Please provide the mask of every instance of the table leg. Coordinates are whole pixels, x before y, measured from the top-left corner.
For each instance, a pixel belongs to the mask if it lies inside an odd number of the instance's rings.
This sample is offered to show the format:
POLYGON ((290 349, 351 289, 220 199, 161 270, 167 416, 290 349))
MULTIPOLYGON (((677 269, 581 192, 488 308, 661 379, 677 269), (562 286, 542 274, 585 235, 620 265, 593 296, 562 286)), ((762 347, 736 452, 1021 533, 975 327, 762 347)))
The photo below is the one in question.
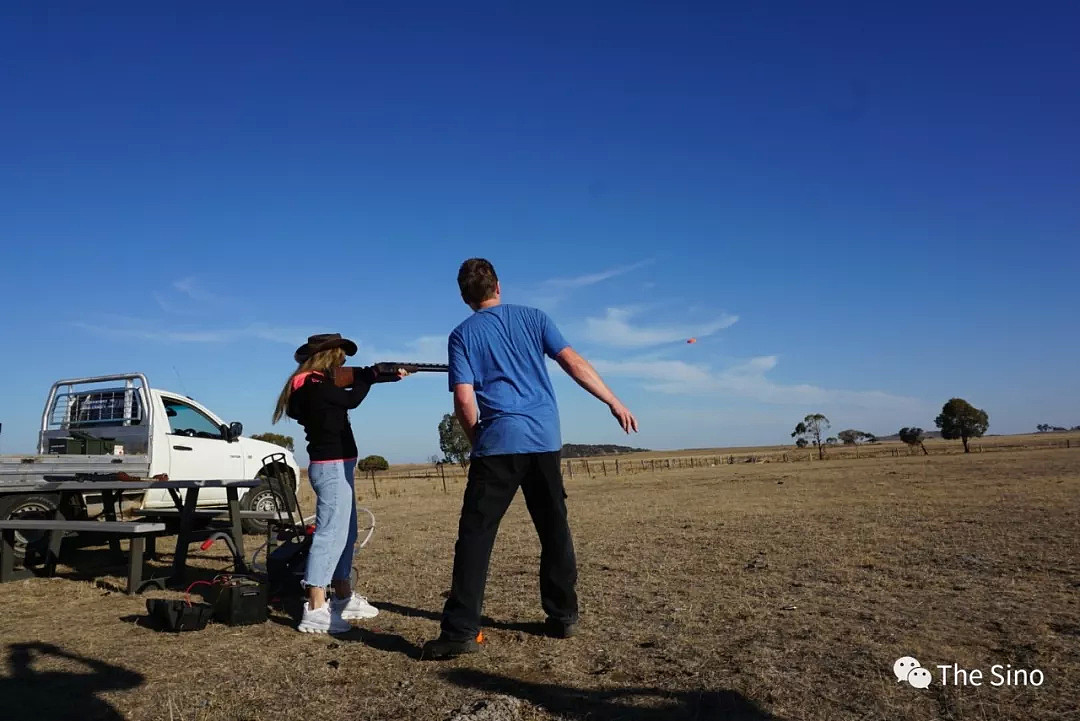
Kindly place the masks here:
POLYGON ((197 507, 199 487, 188 488, 185 495, 180 520, 180 527, 174 555, 173 568, 171 581, 177 583, 183 583, 185 578, 186 562, 195 513, 197 507))
POLYGON ((15 579, 14 568, 15 546, 15 529, 2 529, 0 532, 0 546, 0 583, 11 581, 15 579))
MULTIPOLYGON (((45 567, 46 575, 51 577, 55 574, 55 570, 60 554, 62 542, 65 534, 63 530, 58 529, 54 529, 49 532, 49 537, 45 559, 45 567)), ((54 520, 65 520, 62 510, 70 499, 70 494, 61 492, 60 496, 54 516, 54 520)), ((27 549, 27 559, 30 558, 29 546, 27 549)))
POLYGON ((230 485, 226 490, 228 501, 231 528, 236 554, 234 561, 236 573, 244 573, 248 570, 245 560, 244 539, 238 497, 238 490, 230 485))
MULTIPOLYGON (((108 522, 117 522, 116 503, 116 498, 120 495, 120 491, 104 490, 101 491, 105 517, 108 522)), ((124 556, 121 546, 120 538, 110 537, 109 543, 111 552, 118 561, 124 561, 124 556)))
POLYGON ((145 538, 142 536, 133 536, 130 540, 130 561, 128 577, 127 595, 134 595, 142 584, 142 580, 144 560, 145 538))

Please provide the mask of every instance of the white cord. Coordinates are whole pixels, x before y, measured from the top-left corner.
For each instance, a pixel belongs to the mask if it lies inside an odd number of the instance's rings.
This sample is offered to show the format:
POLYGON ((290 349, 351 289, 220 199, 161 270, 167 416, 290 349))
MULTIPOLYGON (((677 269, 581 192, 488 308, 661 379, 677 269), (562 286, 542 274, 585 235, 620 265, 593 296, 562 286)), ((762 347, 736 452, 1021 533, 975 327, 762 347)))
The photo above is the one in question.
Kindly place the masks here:
MULTIPOLYGON (((360 507, 357 511, 362 511, 370 517, 371 523, 366 535, 356 548, 358 550, 364 548, 370 540, 375 530, 375 516, 370 509, 360 507)), ((251 557, 250 565, 256 572, 265 573, 267 569, 265 564, 261 564, 257 562, 258 555, 267 548, 268 543, 265 542, 257 548, 256 548, 251 557)), ((316 517, 314 515, 303 519, 304 526, 314 523, 316 517)))

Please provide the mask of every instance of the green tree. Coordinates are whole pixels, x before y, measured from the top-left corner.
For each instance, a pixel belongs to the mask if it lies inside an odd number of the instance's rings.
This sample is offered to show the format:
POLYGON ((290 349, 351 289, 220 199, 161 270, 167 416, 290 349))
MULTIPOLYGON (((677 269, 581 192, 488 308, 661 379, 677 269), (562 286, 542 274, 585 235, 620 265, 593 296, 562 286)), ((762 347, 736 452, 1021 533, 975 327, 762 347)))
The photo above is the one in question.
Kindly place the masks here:
POLYGON ((824 455, 824 445, 822 441, 822 436, 830 426, 829 420, 822 414, 808 414, 796 427, 791 436, 803 439, 811 439, 818 450, 819 454, 819 459, 823 459, 824 455))
POLYGON ((943 405, 942 411, 935 420, 935 424, 941 431, 942 438, 949 440, 960 438, 963 442, 965 454, 970 452, 968 442, 970 438, 982 437, 988 429, 989 421, 987 412, 974 407, 965 400, 958 398, 953 398, 943 405))
POLYGON ((829 445, 835 445, 839 442, 837 437, 830 437, 826 439, 826 444, 829 445))
POLYGON ((845 445, 856 445, 859 441, 868 440, 874 436, 861 430, 848 429, 838 433, 837 436, 845 445))
POLYGON ((925 434, 923 429, 916 427, 905 427, 900 429, 899 434, 901 440, 913 448, 918 445, 923 451, 926 456, 928 452, 924 445, 925 434))
POLYGON ((796 442, 797 447, 801 448, 805 448, 810 443, 804 438, 799 437, 796 442))
POLYGON ((267 432, 268 433, 257 434, 250 436, 252 439, 259 440, 280 446, 290 451, 294 451, 294 439, 290 436, 267 432))
POLYGON ((361 471, 374 473, 376 471, 385 471, 389 470, 389 465, 387 461, 384 457, 376 455, 369 455, 358 462, 356 468, 361 471))
POLYGON ((456 463, 464 469, 468 466, 471 452, 471 445, 463 428, 455 415, 449 413, 444 415, 438 426, 440 449, 444 455, 444 461, 456 463))

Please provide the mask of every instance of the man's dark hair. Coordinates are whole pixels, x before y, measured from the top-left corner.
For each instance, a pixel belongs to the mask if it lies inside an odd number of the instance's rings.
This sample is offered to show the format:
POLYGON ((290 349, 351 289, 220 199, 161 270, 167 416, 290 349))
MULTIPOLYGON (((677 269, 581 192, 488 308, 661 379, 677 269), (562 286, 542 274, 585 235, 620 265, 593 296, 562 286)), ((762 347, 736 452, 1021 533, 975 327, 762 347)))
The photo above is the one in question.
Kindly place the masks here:
POLYGON ((494 297, 498 280, 494 267, 488 260, 481 258, 473 258, 464 262, 459 269, 458 278, 458 283, 462 298, 469 306, 479 304, 494 297))

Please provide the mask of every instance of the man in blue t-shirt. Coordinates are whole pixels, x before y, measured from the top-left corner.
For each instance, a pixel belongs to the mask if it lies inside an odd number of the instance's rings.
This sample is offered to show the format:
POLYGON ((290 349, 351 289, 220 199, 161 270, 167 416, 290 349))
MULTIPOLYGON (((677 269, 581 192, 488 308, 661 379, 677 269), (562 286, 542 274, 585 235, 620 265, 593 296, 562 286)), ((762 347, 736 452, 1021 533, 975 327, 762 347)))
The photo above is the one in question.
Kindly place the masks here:
POLYGON ((606 404, 625 432, 638 431, 637 420, 604 383, 591 364, 573 349, 547 314, 535 308, 501 303, 501 288, 494 269, 486 259, 467 259, 458 272, 461 297, 475 312, 451 332, 448 343, 449 381, 456 415, 472 445, 471 461, 459 524, 451 591, 444 607, 440 637, 424 645, 424 658, 446 658, 476 651, 489 562, 498 526, 520 485, 541 543, 540 578, 541 604, 547 616, 545 626, 550 635, 566 638, 574 634, 578 620, 576 560, 567 515, 560 459, 562 445, 558 406, 545 359, 552 358, 581 386, 606 404))

